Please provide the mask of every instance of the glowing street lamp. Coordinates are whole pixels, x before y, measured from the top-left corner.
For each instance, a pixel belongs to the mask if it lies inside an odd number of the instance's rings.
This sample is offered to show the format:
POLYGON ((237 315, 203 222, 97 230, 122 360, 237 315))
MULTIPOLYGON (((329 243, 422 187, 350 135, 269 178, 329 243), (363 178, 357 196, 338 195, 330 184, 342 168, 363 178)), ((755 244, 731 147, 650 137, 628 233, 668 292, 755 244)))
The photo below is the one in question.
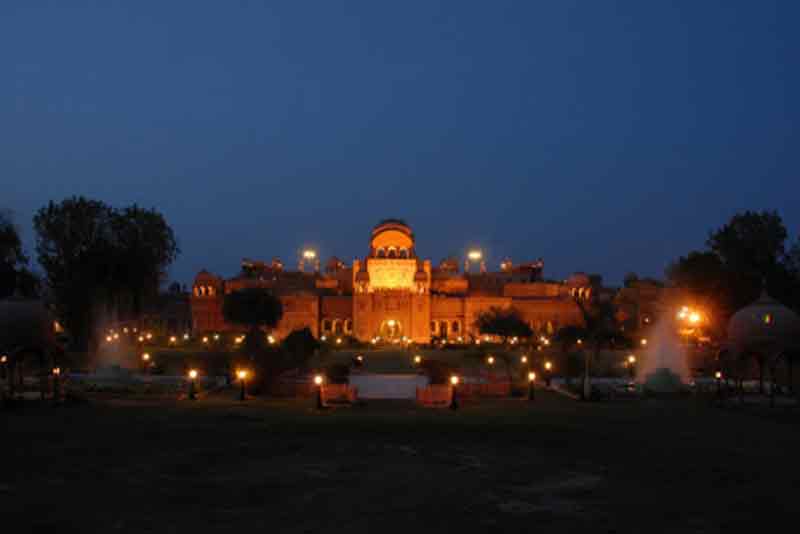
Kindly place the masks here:
POLYGON ((629 372, 632 380, 635 376, 635 369, 636 357, 632 354, 627 357, 627 361, 629 369, 629 372))
POLYGON ((324 407, 322 395, 322 389, 324 381, 323 375, 317 374, 314 378, 314 383, 317 389, 316 396, 316 408, 321 411, 324 407))
POLYGON ((311 260, 315 259, 317 255, 315 250, 311 249, 307 249, 303 251, 303 257, 306 259, 311 260))
POLYGON ((188 333, 184 333, 183 338, 185 340, 189 340, 190 337, 188 333))
POLYGON ((114 340, 113 339, 111 335, 107 335, 109 336, 106 336, 106 342, 110 343, 114 340))
POLYGON ((192 369, 188 372, 188 376, 190 380, 189 389, 188 400, 196 400, 196 385, 195 383, 198 376, 198 372, 196 369, 192 369))
POLYGON ((528 359, 526 355, 522 355, 524 356, 521 356, 520 361, 522 364, 526 364, 528 361, 528 359))
POLYGON ((216 332, 213 336, 213 338, 216 342, 217 341, 220 339, 220 335, 217 333, 216 332))
POLYGON ((339 345, 341 345, 342 341, 342 338, 337 338, 336 340, 336 344, 339 345))
POLYGON ((8 355, 3 355, 1 356, 0 357, 0 378, 4 380, 7 378, 8 355))
POLYGON ((240 401, 244 401, 246 397, 246 386, 245 384, 249 374, 247 370, 241 369, 237 371, 237 376, 240 381, 241 385, 240 396, 240 401))
POLYGON ((420 355, 415 355, 413 359, 415 365, 420 365, 422 361, 422 356, 420 355))
POLYGON ((722 380, 723 376, 721 371, 716 371, 715 375, 716 389, 717 397, 721 399, 722 392, 721 388, 722 380))
POLYGON ((552 371, 552 364, 550 361, 546 361, 544 365, 545 373, 545 379, 546 387, 549 388, 551 387, 552 371))
POLYGON ((640 341, 641 346, 647 346, 648 342, 647 338, 642 338, 640 341))
POLYGON ((143 370, 146 374, 149 365, 151 357, 149 353, 143 353, 141 357, 142 361, 143 370))
POLYGON ((327 336, 323 335, 320 338, 321 341, 324 342, 327 340, 327 336))
POLYGON ((275 344, 276 340, 274 336, 272 335, 268 335, 267 338, 269 344, 275 344))
POLYGON ((457 387, 459 383, 460 379, 457 375, 453 375, 450 377, 451 389, 451 398, 450 409, 454 411, 458 410, 457 387))
POLYGON ((147 341, 152 340, 153 335, 151 334, 153 333, 148 332, 145 337, 146 337, 147 341))
POLYGON ((205 335, 202 339, 202 343, 204 344, 208 344, 209 340, 210 339, 206 336, 205 335))
POLYGON ((528 400, 531 401, 535 400, 535 387, 534 385, 536 377, 536 373, 532 371, 528 373, 529 388, 528 393, 528 400))
POLYGON ((359 354, 355 357, 358 366, 362 366, 364 362, 364 356, 359 354))
POLYGON ((172 345, 176 344, 177 340, 176 336, 172 335, 174 336, 170 336, 169 340, 169 344, 172 345))
POLYGON ((143 343, 145 341, 144 336, 139 335, 137 339, 139 343, 143 343))
POLYGON ((494 365, 495 361, 495 358, 492 356, 488 356, 487 359, 487 363, 490 365, 494 365))

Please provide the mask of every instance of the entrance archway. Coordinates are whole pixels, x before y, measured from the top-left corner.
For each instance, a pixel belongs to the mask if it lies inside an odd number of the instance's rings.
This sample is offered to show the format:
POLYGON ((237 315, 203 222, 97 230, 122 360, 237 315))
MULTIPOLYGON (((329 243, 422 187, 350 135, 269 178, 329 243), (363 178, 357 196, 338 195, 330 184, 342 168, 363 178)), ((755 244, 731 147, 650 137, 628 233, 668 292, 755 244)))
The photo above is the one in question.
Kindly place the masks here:
POLYGON ((394 319, 389 319, 382 322, 380 327, 379 334, 381 338, 389 340, 393 340, 402 337, 403 333, 402 324, 398 321, 394 319))

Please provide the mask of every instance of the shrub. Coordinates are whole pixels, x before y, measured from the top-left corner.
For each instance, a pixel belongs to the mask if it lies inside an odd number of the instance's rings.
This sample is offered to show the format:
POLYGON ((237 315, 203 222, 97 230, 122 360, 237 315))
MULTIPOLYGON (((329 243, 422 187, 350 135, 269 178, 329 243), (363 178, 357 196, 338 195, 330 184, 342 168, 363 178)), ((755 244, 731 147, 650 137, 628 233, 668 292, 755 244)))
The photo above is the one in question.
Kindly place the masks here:
POLYGON ((325 368, 326 379, 329 383, 338 384, 346 384, 349 382, 350 368, 348 365, 342 364, 333 364, 325 368))

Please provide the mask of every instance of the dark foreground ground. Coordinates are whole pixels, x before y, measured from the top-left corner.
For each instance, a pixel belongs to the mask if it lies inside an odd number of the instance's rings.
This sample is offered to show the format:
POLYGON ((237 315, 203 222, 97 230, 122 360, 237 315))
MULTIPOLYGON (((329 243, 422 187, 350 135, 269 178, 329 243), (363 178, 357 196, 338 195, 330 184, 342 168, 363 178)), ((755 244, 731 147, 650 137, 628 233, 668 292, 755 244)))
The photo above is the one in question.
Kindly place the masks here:
POLYGON ((0 412, 0 532, 242 532, 346 532, 350 533, 417 532, 768 532, 785 521, 780 531, 797 532, 796 511, 800 506, 800 418, 797 410, 722 409, 694 400, 583 404, 542 393, 534 405, 513 399, 468 405, 458 412, 415 409, 412 404, 373 403, 368 406, 317 413, 308 401, 249 401, 242 406, 231 397, 196 401, 99 400, 56 408, 39 406, 33 402, 15 412, 0 412))

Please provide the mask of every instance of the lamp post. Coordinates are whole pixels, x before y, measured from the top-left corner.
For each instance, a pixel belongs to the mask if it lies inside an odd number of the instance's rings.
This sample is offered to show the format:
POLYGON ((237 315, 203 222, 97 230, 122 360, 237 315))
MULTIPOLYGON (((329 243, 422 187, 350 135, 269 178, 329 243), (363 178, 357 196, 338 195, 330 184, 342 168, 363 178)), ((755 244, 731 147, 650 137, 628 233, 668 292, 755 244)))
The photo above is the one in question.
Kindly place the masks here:
POLYGON ((246 395, 246 380, 248 376, 248 371, 242 369, 237 372, 237 377, 239 378, 241 386, 240 393, 240 401, 245 401, 246 395))
POLYGON ((188 398, 190 400, 196 400, 196 387, 195 382, 198 376, 198 371, 194 369, 191 369, 188 374, 190 380, 188 398))
POLYGON ((7 372, 8 362, 8 357, 7 355, 4 355, 0 356, 0 379, 1 379, 5 380, 8 374, 7 372))
POLYGON ((143 353, 141 359, 142 357, 142 363, 143 373, 147 374, 148 369, 150 361, 150 357, 151 358, 149 353, 143 353))
POLYGON ((545 371, 545 383, 548 390, 551 386, 552 372, 552 364, 550 361, 546 361, 544 365, 545 371))
POLYGON ((450 377, 451 389, 452 393, 451 396, 451 400, 450 409, 454 411, 458 410, 459 406, 458 404, 457 391, 457 387, 459 383, 459 378, 456 374, 450 377))
POLYGON ((322 395, 322 390, 324 379, 322 375, 319 374, 314 377, 314 383, 316 386, 316 408, 321 411, 324 407, 322 395))
POLYGON ((722 395, 722 391, 721 387, 722 381, 722 372, 720 371, 716 371, 715 376, 716 390, 716 394, 718 399, 721 399, 722 395))
POLYGON ((630 378, 633 380, 635 377, 635 369, 636 357, 632 354, 628 356, 627 361, 629 369, 630 378))
POLYGON ((528 374, 529 387, 528 390, 528 401, 535 401, 535 387, 534 383, 535 383, 536 376, 535 372, 530 371, 528 374))
POLYGON ((415 355, 413 359, 414 365, 416 366, 420 366, 422 362, 422 356, 420 355, 415 355))
POLYGON ((60 367, 56 367, 52 369, 53 381, 53 398, 54 402, 58 402, 60 399, 60 384, 59 379, 61 371, 60 367))

